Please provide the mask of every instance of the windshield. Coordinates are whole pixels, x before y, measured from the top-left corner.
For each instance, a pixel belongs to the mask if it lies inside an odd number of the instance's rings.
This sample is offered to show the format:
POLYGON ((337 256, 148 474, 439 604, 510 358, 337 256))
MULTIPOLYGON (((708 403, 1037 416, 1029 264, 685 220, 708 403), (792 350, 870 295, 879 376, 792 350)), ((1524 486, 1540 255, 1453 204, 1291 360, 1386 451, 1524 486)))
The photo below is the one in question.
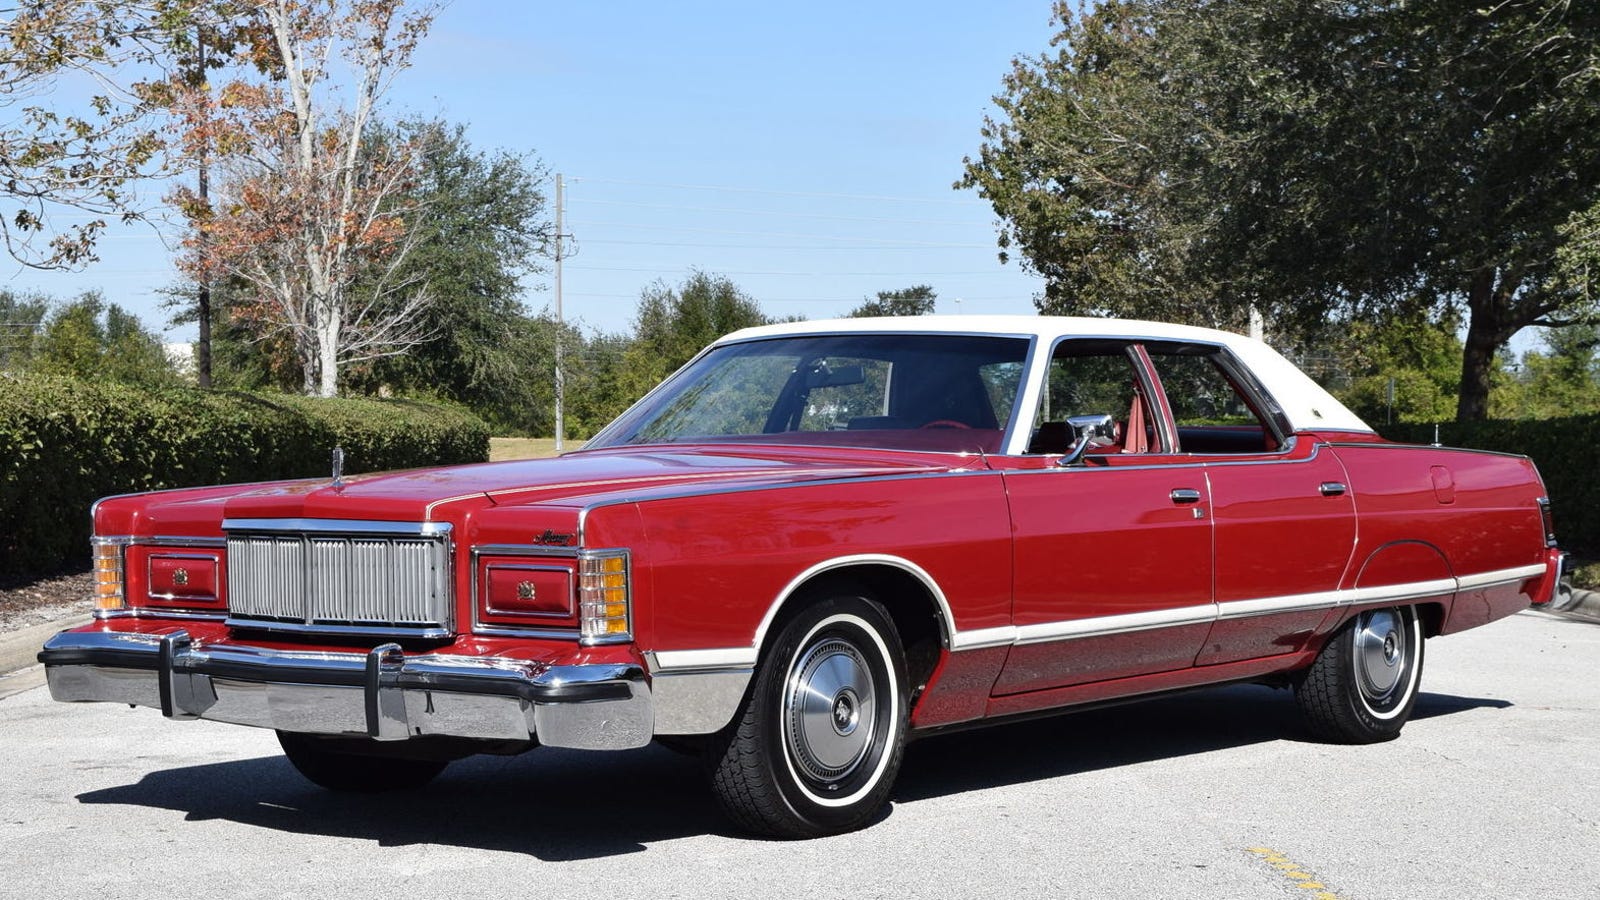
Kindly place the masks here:
POLYGON ((915 450, 997 452, 1014 412, 1030 342, 1028 338, 925 334, 868 334, 788 337, 726 345, 710 351, 600 433, 588 447, 697 442, 799 443, 915 450))

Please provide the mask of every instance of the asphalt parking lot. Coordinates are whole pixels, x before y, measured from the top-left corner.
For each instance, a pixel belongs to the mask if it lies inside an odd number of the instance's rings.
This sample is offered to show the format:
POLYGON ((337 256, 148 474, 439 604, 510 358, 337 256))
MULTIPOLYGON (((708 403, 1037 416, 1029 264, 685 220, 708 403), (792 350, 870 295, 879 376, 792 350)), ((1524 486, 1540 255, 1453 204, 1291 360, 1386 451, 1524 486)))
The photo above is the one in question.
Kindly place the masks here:
POLYGON ((864 832, 805 843, 753 840, 732 831, 719 815, 693 761, 658 748, 609 755, 543 749, 517 758, 478 758, 455 764, 427 789, 407 795, 343 797, 312 788, 283 761, 271 733, 206 722, 167 722, 151 709, 52 703, 43 688, 24 688, 0 699, 0 733, 7 773, 0 786, 0 897, 370 897, 374 891, 420 897, 745 897, 1590 898, 1600 895, 1600 625, 1530 611, 1482 629, 1430 642, 1416 717, 1397 742, 1369 747, 1322 746, 1301 737, 1287 694, 1258 687, 1236 687, 921 741, 911 748, 889 814, 864 832))

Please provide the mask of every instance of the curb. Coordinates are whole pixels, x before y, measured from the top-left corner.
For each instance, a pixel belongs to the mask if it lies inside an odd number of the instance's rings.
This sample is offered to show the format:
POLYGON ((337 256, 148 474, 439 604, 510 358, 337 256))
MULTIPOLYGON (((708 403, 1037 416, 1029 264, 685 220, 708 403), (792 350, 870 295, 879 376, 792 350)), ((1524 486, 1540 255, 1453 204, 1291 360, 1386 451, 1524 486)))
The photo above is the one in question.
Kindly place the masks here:
POLYGON ((1600 621, 1600 591, 1572 589, 1570 601, 1562 602, 1558 596, 1558 602, 1550 605, 1546 610, 1554 613, 1582 619, 1600 621))
POLYGON ((16 631, 0 633, 0 676, 37 664, 37 655, 45 641, 61 630, 86 623, 85 617, 80 614, 71 617, 27 627, 16 631))

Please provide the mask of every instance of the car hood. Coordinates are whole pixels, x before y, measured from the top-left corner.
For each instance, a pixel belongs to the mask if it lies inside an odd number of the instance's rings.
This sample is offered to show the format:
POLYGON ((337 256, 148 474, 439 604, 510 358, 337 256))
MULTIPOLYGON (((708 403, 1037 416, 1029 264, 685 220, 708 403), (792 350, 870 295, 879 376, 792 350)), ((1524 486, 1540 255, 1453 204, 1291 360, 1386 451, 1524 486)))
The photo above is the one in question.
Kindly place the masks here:
POLYGON ((449 510, 568 501, 604 494, 652 492, 712 482, 722 485, 764 484, 949 470, 953 463, 943 458, 932 464, 926 454, 886 454, 870 452, 768 449, 753 454, 740 447, 592 450, 551 459, 524 460, 354 476, 337 485, 325 479, 254 486, 221 500, 225 519, 327 518, 353 520, 428 521, 450 519, 449 510))

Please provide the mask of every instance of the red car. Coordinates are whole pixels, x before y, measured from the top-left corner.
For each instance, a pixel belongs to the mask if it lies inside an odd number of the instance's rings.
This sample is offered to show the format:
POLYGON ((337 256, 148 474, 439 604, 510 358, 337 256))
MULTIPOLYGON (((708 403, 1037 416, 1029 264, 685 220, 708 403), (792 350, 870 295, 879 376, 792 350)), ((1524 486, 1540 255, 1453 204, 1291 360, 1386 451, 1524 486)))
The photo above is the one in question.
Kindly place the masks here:
POLYGON ((138 703, 177 719, 203 718, 276 729, 289 760, 312 782, 341 791, 421 786, 457 757, 551 746, 613 751, 659 742, 702 753, 721 804, 746 829, 790 837, 860 828, 887 802, 907 739, 959 726, 1225 682, 1289 684, 1311 732, 1334 742, 1377 742, 1397 736, 1417 697, 1425 639, 1481 625, 1552 597, 1562 566, 1540 477, 1526 457, 1389 443, 1265 344, 1218 331, 1131 321, 1046 318, 932 317, 787 324, 742 331, 715 343, 576 452, 557 459, 131 495, 101 500, 94 509, 98 612, 94 623, 52 637, 40 655, 56 700, 138 703))

